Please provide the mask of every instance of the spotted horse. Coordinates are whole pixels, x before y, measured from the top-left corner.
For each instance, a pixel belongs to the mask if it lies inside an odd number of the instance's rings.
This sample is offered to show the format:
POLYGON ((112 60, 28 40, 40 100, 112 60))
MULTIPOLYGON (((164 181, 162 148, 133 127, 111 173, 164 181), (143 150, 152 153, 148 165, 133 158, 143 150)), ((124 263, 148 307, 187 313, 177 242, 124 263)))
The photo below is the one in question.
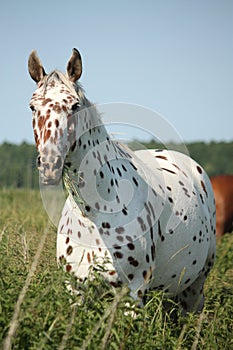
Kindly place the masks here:
POLYGON ((74 49, 68 62, 66 75, 56 70, 46 74, 35 50, 30 54, 28 64, 30 76, 38 84, 29 104, 33 115, 32 121, 38 156, 38 167, 42 183, 51 186, 63 182, 67 195, 58 226, 57 237, 57 258, 59 263, 63 261, 66 271, 74 274, 80 282, 84 282, 89 275, 90 267, 95 265, 97 261, 107 261, 103 275, 111 285, 118 286, 123 284, 128 286, 132 297, 143 304, 144 298, 151 290, 162 290, 178 301, 183 312, 198 312, 202 310, 204 301, 203 290, 205 280, 214 262, 215 252, 215 209, 214 198, 210 181, 202 167, 187 156, 176 151, 160 150, 143 150, 134 152, 110 137, 95 105, 87 99, 79 82, 82 71, 82 60, 78 50, 74 49))
POLYGON ((222 175, 212 176, 210 179, 213 189, 215 199, 216 207, 216 236, 218 240, 227 232, 232 232, 233 228, 233 175, 227 174, 220 174, 222 175))

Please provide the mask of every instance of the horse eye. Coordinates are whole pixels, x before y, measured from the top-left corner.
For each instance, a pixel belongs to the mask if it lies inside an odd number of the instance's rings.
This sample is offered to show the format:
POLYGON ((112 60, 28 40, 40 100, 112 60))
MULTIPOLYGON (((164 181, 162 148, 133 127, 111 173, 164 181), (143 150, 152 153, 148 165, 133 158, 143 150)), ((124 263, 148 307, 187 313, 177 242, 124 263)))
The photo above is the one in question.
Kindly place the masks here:
POLYGON ((73 104, 71 108, 73 110, 71 111, 76 111, 80 106, 81 105, 77 102, 73 104))
POLYGON ((32 111, 33 112, 37 111, 36 110, 34 106, 32 105, 29 106, 32 111))

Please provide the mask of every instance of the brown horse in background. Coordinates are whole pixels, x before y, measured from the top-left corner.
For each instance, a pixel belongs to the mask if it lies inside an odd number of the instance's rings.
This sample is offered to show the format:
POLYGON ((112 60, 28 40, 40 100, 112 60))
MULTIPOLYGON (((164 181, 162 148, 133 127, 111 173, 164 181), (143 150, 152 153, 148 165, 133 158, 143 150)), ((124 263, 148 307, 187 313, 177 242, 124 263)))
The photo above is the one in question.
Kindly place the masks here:
POLYGON ((217 175, 219 176, 214 176, 210 178, 212 185, 213 189, 216 203, 216 232, 217 238, 220 238, 223 234, 227 232, 231 232, 233 228, 233 175, 217 175))

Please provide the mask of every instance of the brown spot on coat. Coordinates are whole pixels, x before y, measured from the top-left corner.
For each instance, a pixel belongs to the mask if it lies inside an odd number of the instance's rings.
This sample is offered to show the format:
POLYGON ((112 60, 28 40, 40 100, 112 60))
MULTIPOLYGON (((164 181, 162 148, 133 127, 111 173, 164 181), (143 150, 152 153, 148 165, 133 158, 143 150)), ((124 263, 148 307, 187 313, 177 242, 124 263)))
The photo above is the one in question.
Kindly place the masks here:
POLYGON ((199 166, 197 166, 197 170, 201 175, 202 173, 203 172, 201 167, 199 166))
POLYGON ((208 198, 208 194, 206 188, 206 187, 203 181, 201 179, 201 185, 203 189, 203 190, 205 193, 208 198))
POLYGON ((46 141, 50 138, 51 134, 51 130, 45 130, 44 135, 44 143, 46 143, 46 141))
POLYGON ((72 266, 69 264, 67 264, 66 267, 66 271, 69 272, 72 270, 72 266))
POLYGON ((156 158, 163 159, 163 160, 167 160, 167 157, 165 156, 160 155, 156 156, 156 158))
POLYGON ((52 101, 50 98, 45 98, 47 99, 44 99, 43 103, 42 101, 42 106, 44 106, 48 103, 52 101))
POLYGON ((67 255, 71 255, 73 251, 73 250, 72 246, 68 246, 67 250, 66 251, 67 255))

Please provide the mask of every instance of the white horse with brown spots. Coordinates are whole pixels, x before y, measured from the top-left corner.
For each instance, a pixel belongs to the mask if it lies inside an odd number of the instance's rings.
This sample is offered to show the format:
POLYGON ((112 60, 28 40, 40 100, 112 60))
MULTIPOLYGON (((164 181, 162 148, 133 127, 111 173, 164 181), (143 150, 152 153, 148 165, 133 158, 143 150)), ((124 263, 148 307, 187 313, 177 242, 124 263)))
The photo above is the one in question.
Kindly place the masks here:
POLYGON ((200 311, 203 306, 203 286, 207 275, 213 265, 215 254, 215 211, 214 198, 209 179, 203 169, 194 161, 185 155, 174 151, 156 150, 132 152, 125 146, 111 139, 95 107, 86 97, 78 81, 82 72, 82 64, 79 52, 75 48, 67 66, 67 75, 55 70, 47 75, 35 51, 29 56, 29 72, 32 78, 37 84, 37 88, 31 99, 30 106, 33 112, 33 126, 36 144, 39 153, 38 160, 38 168, 44 184, 57 185, 61 180, 69 193, 61 215, 57 236, 57 259, 64 263, 67 271, 75 274, 80 281, 84 281, 88 276, 90 266, 107 259, 105 278, 114 286, 127 284, 133 298, 142 300, 149 290, 162 289, 171 296, 177 297, 184 311, 200 311))

